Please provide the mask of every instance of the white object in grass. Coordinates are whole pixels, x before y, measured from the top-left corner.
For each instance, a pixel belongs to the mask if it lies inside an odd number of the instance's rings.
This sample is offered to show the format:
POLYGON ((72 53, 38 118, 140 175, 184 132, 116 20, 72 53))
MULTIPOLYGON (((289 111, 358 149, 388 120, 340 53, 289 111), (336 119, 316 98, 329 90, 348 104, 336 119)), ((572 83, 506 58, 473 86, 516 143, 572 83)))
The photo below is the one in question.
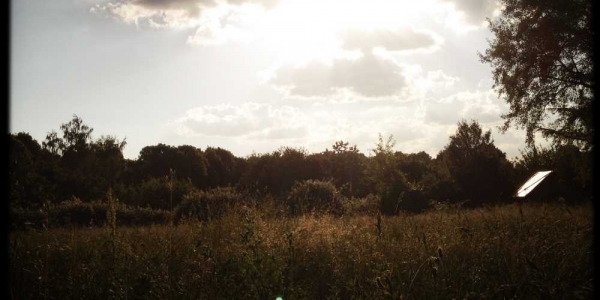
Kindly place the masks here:
POLYGON ((517 193, 517 197, 524 197, 528 194, 548 176, 552 171, 541 171, 537 172, 530 178, 518 189, 517 193))

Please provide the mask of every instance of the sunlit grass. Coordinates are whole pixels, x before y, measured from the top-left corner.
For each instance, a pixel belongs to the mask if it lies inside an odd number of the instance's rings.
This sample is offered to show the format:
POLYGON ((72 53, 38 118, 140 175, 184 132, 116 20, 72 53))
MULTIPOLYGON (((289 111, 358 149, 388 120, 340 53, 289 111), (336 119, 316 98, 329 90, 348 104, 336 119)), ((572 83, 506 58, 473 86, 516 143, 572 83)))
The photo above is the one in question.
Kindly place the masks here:
POLYGON ((186 223, 172 229, 168 226, 117 228, 114 238, 108 228, 57 229, 10 233, 10 290, 15 299, 45 298, 50 299, 240 299, 400 299, 458 299, 469 298, 572 299, 591 297, 593 272, 593 214, 591 206, 572 207, 567 210, 560 205, 522 205, 522 215, 517 204, 502 207, 471 210, 446 210, 411 216, 381 217, 381 236, 377 233, 377 216, 303 216, 291 219, 273 216, 261 210, 245 208, 225 215, 221 219, 206 223, 186 223))

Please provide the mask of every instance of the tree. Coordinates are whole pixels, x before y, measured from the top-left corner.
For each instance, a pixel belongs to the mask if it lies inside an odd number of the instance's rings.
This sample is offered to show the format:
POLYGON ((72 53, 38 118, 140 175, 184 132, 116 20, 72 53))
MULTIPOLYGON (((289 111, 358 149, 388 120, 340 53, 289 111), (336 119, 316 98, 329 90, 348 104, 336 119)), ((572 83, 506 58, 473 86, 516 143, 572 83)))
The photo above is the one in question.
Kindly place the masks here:
POLYGON ((303 148, 281 147, 273 153, 275 157, 277 157, 276 171, 273 175, 275 176, 274 180, 278 188, 280 194, 288 193, 296 181, 302 181, 310 179, 310 166, 306 164, 306 159, 308 155, 308 151, 303 148))
POLYGON ((50 132, 42 144, 43 152, 47 160, 59 159, 60 163, 57 173, 49 166, 44 168, 57 184, 57 200, 64 200, 73 196, 86 200, 99 199, 104 197, 107 189, 115 184, 120 174, 125 167, 122 151, 126 144, 125 140, 120 141, 111 136, 101 136, 97 141, 92 138, 93 129, 84 123, 80 117, 74 114, 72 120, 60 126, 62 133, 62 138, 54 131, 50 132))
POLYGON ((430 155, 422 151, 418 153, 413 153, 407 154, 400 152, 395 153, 398 163, 398 167, 405 175, 407 180, 411 182, 416 183, 420 182, 427 174, 432 172, 431 169, 432 159, 430 155))
POLYGON ((366 169, 367 159, 365 155, 359 152, 356 145, 351 146, 348 142, 339 140, 335 142, 332 146, 333 151, 326 150, 320 154, 327 160, 326 173, 332 180, 341 193, 348 197, 356 196, 357 197, 365 197, 368 193, 368 181, 366 177, 366 169))
POLYGON ((235 185, 239 179, 236 173, 236 167, 237 159, 230 151, 220 148, 206 147, 208 148, 203 152, 207 160, 208 166, 207 170, 208 174, 208 186, 212 188, 217 187, 223 187, 235 185))
POLYGON ((165 177, 170 175, 170 169, 175 170, 177 178, 184 179, 189 178, 196 188, 203 188, 206 186, 207 170, 207 162, 206 158, 200 149, 194 147, 189 145, 183 145, 176 147, 160 143, 156 145, 143 147, 138 158, 138 166, 144 179, 165 177))
POLYGON ((126 140, 119 141, 114 136, 101 136, 100 138, 92 143, 92 147, 94 154, 94 166, 93 171, 110 186, 115 186, 117 178, 118 178, 125 168, 125 161, 122 152, 126 144, 126 140))
MULTIPOLYGON (((394 165, 395 160, 393 148, 395 145, 395 140, 393 139, 393 135, 389 135, 387 142, 384 143, 383 136, 379 133, 378 139, 378 143, 376 144, 376 148, 369 150, 373 153, 372 162, 370 165, 370 172, 373 179, 377 182, 384 182, 391 177, 390 174, 395 172, 394 165)), ((377 186, 376 189, 380 189, 377 186)))
POLYGON ((494 146, 490 131, 484 132, 477 121, 473 121, 469 124, 465 121, 459 121, 456 134, 451 136, 449 144, 438 154, 438 158, 442 161, 452 181, 459 188, 462 199, 453 199, 458 201, 469 200, 469 205, 478 205, 488 201, 492 201, 510 197, 513 189, 513 174, 512 166, 503 152, 494 146))
POLYGON ((356 145, 353 146, 349 146, 349 143, 342 140, 338 141, 336 141, 332 147, 334 153, 338 154, 348 152, 358 153, 359 152, 356 145))
POLYGON ((9 186, 9 199, 12 207, 30 208, 39 206, 47 200, 53 200, 55 185, 51 180, 55 177, 57 162, 48 151, 42 149, 39 143, 31 137, 28 133, 21 132, 16 134, 9 134, 9 168, 8 172, 9 186))
POLYGON ((526 141, 530 146, 534 145, 534 135, 537 131, 547 138, 552 138, 555 144, 573 143, 584 148, 591 148, 593 144, 593 119, 592 106, 594 91, 593 60, 593 35, 591 27, 592 1, 586 0, 502 0, 503 7, 501 17, 489 21, 491 31, 495 34, 495 38, 489 42, 489 48, 480 57, 482 62, 491 64, 493 68, 494 87, 498 88, 499 94, 505 98, 510 107, 510 111, 502 116, 505 121, 502 131, 506 131, 514 121, 515 127, 526 129, 526 141))
MULTIPOLYGON (((375 155, 370 158, 368 169, 370 179, 373 183, 374 189, 380 200, 380 212, 387 215, 396 215, 400 210, 412 212, 422 212, 428 208, 429 202, 424 193, 421 185, 415 181, 411 181, 411 176, 415 175, 414 173, 406 174, 404 171, 411 168, 405 168, 404 159, 408 156, 400 152, 394 152, 393 149, 395 142, 391 134, 385 143, 383 137, 380 133, 375 148, 370 151, 375 155)), ((424 153, 420 154, 410 155, 410 158, 423 159, 423 154, 427 157, 429 156, 424 153)))

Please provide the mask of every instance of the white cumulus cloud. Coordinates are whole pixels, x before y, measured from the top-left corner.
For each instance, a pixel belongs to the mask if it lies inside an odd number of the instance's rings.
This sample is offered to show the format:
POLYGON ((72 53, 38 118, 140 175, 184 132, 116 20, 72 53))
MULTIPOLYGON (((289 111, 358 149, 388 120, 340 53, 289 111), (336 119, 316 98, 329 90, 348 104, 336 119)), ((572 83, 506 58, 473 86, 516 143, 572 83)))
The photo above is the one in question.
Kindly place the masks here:
POLYGON ((109 2, 105 4, 97 4, 91 7, 90 12, 114 18, 128 24, 134 24, 139 27, 160 28, 173 28, 177 29, 198 27, 204 22, 203 18, 206 11, 221 8, 234 7, 238 7, 246 5, 256 5, 265 8, 272 8, 276 6, 279 0, 118 0, 109 2))
POLYGON ((372 98, 394 96, 400 94, 407 85, 402 68, 393 61, 375 55, 369 52, 357 59, 336 59, 330 64, 314 61, 300 67, 284 66, 275 71, 275 75, 268 83, 283 89, 291 96, 312 97, 325 97, 333 95, 342 90, 346 90, 361 96, 372 98))
POLYGON ((396 30, 388 29, 379 29, 370 31, 354 29, 346 31, 341 34, 342 43, 342 47, 347 50, 360 50, 364 53, 371 52, 372 48, 379 47, 384 48, 388 51, 426 50, 430 50, 441 44, 441 38, 430 32, 414 30, 412 29, 405 28, 396 30))
POLYGON ((463 91, 441 99, 430 101, 427 104, 426 120, 441 124, 450 124, 455 123, 463 119, 472 119, 477 120, 481 123, 486 124, 492 124, 499 123, 501 119, 500 115, 507 110, 506 104, 501 98, 500 100, 492 89, 485 91, 463 91))
POLYGON ((196 135, 233 137, 250 136, 266 137, 275 139, 300 137, 306 134, 303 128, 306 123, 303 118, 303 114, 295 108, 286 106, 275 108, 268 104, 248 102, 240 105, 225 104, 210 106, 211 105, 202 106, 188 110, 184 117, 178 119, 173 122, 176 126, 178 134, 191 136, 196 135))

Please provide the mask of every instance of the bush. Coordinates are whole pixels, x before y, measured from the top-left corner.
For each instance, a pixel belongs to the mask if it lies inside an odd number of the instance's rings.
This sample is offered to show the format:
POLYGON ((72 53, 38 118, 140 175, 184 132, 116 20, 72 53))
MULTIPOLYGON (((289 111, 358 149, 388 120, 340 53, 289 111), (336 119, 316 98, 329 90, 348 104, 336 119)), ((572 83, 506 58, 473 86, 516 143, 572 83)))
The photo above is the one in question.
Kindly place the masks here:
POLYGON ((137 226, 144 225, 168 224, 171 219, 172 213, 166 210, 154 210, 147 207, 146 208, 136 207, 130 207, 132 208, 121 209, 117 209, 117 225, 137 226))
POLYGON ((402 194, 409 189, 409 186, 405 179, 403 174, 395 173, 394 176, 394 180, 389 180, 391 181, 383 186, 379 195, 380 202, 379 203, 379 209, 381 213, 388 216, 392 216, 397 214, 399 209, 399 205, 401 201, 403 201, 402 194))
POLYGON ((344 214, 355 215, 372 215, 370 216, 376 215, 379 211, 379 206, 380 200, 376 195, 370 194, 361 198, 350 198, 343 202, 344 210, 344 214))
POLYGON ((288 207, 290 215, 301 215, 305 213, 328 213, 341 214, 343 210, 342 203, 342 197, 335 188, 334 184, 329 181, 310 180, 300 182, 296 182, 293 186, 286 200, 286 206, 288 207))
MULTIPOLYGON (((80 199, 73 197, 72 199, 56 205, 50 205, 44 210, 34 210, 12 209, 10 213, 11 225, 11 229, 41 228, 46 221, 49 227, 65 227, 102 226, 106 225, 108 208, 108 203, 97 201, 84 203, 80 199)), ((168 224, 171 217, 171 212, 162 210, 153 210, 149 208, 129 207, 121 203, 116 203, 116 217, 117 225, 135 226, 161 224, 168 224)))
MULTIPOLYGON (((104 225, 106 221, 108 208, 108 204, 96 201, 92 202, 84 203, 79 199, 74 197, 70 200, 59 204, 49 211, 50 221, 53 225, 66 226, 71 226, 104 225)), ((117 204, 119 210, 124 210, 124 206, 117 204)))
POLYGON ((422 190, 418 189, 410 189, 402 194, 402 200, 399 205, 399 210, 416 213, 420 213, 426 211, 430 206, 429 201, 426 197, 422 190))
POLYGON ((420 187, 400 181, 387 187, 380 196, 381 203, 380 204, 381 213, 385 215, 397 215, 401 211, 405 211, 415 213, 423 212, 429 208, 429 202, 425 194, 420 187))
MULTIPOLYGON (((135 188, 135 191, 131 193, 134 198, 132 202, 135 206, 144 207, 149 207, 153 209, 160 209, 169 210, 171 205, 170 201, 171 195, 170 180, 167 178, 161 177, 163 178, 152 178, 143 182, 135 188)), ((183 196, 197 190, 192 183, 190 179, 184 179, 180 180, 174 180, 172 190, 172 207, 175 208, 183 200, 183 196)))
POLYGON ((221 187, 205 191, 194 191, 189 193, 184 196, 182 202, 176 207, 174 219, 175 224, 179 224, 184 219, 194 219, 202 221, 209 221, 220 217, 235 204, 241 202, 243 197, 232 188, 222 188, 221 187))

